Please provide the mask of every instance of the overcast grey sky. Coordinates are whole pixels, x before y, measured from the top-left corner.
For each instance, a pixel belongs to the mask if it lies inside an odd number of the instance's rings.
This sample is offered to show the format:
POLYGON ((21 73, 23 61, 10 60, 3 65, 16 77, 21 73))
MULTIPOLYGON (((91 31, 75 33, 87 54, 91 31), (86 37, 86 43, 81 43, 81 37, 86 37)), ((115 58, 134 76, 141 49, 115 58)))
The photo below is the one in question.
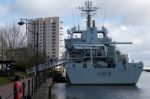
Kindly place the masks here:
MULTIPOLYGON (((98 27, 102 27, 102 23, 104 11, 106 11, 106 16, 105 27, 107 27, 109 34, 112 38, 113 40, 118 41, 132 41, 134 45, 123 45, 119 46, 119 49, 123 52, 128 53, 131 60, 139 61, 143 61, 145 65, 146 66, 150 66, 150 13, 150 0, 93 0, 94 4, 100 8, 102 8, 97 11, 97 16, 93 17, 97 20, 96 23, 98 27), (107 6, 106 10, 104 10, 105 6, 107 1, 107 6)), ((75 8, 77 8, 82 5, 84 0, 1 0, 0 3, 0 26, 4 26, 5 25, 13 22, 13 21, 17 22, 20 18, 30 18, 43 17, 60 16, 60 18, 64 23, 64 28, 71 28, 75 23, 75 25, 80 24, 84 26, 84 21, 81 20, 80 15, 80 11, 75 8)))

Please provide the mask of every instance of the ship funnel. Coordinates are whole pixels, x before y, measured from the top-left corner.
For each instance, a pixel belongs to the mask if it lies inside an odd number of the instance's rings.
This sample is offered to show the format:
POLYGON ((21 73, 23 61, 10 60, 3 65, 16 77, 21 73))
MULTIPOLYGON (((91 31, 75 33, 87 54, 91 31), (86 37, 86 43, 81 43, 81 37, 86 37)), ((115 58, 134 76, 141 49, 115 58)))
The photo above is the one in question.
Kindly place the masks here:
POLYGON ((93 20, 92 23, 92 27, 95 27, 95 20, 93 20))

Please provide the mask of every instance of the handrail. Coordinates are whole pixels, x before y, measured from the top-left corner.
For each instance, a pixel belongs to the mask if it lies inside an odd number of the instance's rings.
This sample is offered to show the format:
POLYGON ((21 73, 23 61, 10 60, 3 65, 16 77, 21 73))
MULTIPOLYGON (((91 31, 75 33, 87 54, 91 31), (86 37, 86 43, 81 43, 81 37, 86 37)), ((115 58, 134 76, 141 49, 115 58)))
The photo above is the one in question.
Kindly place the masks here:
MULTIPOLYGON (((43 64, 39 64, 38 67, 38 71, 42 71, 49 68, 55 67, 59 65, 61 65, 67 62, 66 60, 63 60, 51 61, 50 60, 48 61, 47 62, 43 64)), ((28 69, 26 69, 27 74, 30 74, 35 72, 36 70, 36 66, 35 66, 33 67, 32 67, 28 69)))

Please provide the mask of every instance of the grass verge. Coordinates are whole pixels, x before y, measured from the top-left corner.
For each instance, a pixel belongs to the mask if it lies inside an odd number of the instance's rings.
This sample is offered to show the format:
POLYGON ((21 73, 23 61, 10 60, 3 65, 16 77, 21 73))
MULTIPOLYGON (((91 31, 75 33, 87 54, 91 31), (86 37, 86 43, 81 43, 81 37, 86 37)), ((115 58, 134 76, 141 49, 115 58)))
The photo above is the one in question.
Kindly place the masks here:
MULTIPOLYGON (((10 83, 12 80, 10 77, 6 76, 0 76, 0 86, 3 85, 10 83)), ((16 75, 20 76, 21 79, 26 78, 29 76, 25 73, 27 72, 16 71, 15 74, 16 75)))
POLYGON ((0 77, 0 86, 3 85, 4 85, 11 82, 11 80, 7 77, 0 77))

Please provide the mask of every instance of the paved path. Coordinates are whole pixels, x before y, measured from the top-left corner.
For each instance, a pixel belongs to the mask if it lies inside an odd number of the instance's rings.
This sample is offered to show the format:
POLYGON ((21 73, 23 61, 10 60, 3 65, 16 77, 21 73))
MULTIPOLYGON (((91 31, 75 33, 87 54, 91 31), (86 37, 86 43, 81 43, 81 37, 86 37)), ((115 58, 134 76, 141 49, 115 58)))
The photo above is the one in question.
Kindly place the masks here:
MULTIPOLYGON (((0 94, 2 98, 6 96, 9 96, 7 95, 13 92, 13 83, 11 83, 1 86, 0 87, 0 94)), ((12 97, 10 97, 10 99, 14 98, 12 97)))
MULTIPOLYGON (((49 99, 49 86, 53 85, 52 84, 52 79, 50 78, 48 79, 47 80, 47 81, 40 86, 37 92, 38 93, 34 93, 36 94, 32 96, 32 99, 49 99)), ((13 84, 15 84, 13 82, 2 86, 0 86, 0 94, 2 98, 3 99, 4 99, 13 92, 13 86, 14 88, 13 84)), ((27 83, 25 84, 27 85, 27 84, 28 79, 31 79, 29 78, 25 79, 20 81, 27 83)), ((13 95, 12 95, 8 98, 6 99, 13 99, 13 95)), ((26 92, 25 96, 26 94, 27 96, 27 86, 26 85, 26 90, 25 88, 26 92)))
MULTIPOLYGON (((2 99, 6 97, 12 93, 13 91, 14 86, 13 85, 14 83, 13 82, 2 86, 0 86, 0 94, 2 98, 2 99)), ((29 78, 25 78, 27 79, 20 80, 23 82, 24 80, 27 85, 27 83, 28 79, 31 79, 29 78)), ((9 99, 13 99, 13 95, 12 94, 9 98, 9 99)), ((27 92, 27 87, 26 90, 27 92)))
POLYGON ((47 79, 47 81, 41 85, 37 92, 33 97, 32 95, 32 99, 49 99, 49 86, 53 85, 52 84, 52 79, 47 79))

